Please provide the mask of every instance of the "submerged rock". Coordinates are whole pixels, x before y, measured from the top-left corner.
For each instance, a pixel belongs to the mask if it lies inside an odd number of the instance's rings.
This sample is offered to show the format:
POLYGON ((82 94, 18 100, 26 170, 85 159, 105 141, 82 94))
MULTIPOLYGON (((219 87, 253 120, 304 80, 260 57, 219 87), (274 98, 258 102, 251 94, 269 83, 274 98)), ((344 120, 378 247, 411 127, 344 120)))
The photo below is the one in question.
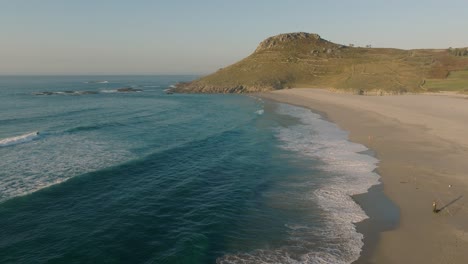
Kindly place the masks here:
POLYGON ((117 92, 127 93, 132 92, 140 92, 144 90, 136 88, 128 87, 124 87, 123 88, 119 88, 118 87, 117 92))
POLYGON ((74 91, 69 90, 65 91, 52 91, 34 92, 33 95, 80 95, 93 94, 97 94, 100 92, 94 91, 74 91))

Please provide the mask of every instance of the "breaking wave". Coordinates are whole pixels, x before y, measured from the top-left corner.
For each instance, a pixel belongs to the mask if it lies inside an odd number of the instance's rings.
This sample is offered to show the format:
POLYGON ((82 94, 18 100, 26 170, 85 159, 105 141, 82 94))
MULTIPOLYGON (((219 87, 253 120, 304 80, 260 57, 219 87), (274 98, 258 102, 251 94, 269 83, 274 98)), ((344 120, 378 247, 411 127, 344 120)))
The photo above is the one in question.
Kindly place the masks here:
MULTIPOLYGON (((100 142, 91 140, 84 136, 69 134, 58 135, 49 140, 40 141, 39 145, 32 148, 19 148, 14 151, 4 153, 0 162, 2 180, 0 182, 0 203, 11 198, 28 194, 39 190, 65 181, 72 177, 111 166, 130 159, 133 155, 125 150, 113 148, 107 144, 100 142), (49 151, 43 151, 37 154, 38 149, 46 149, 49 151), (30 153, 37 153, 33 155, 30 153)), ((33 132, 26 135, 30 135, 34 138, 33 132)))
POLYGON ((347 141, 348 135, 334 124, 323 119, 318 115, 307 109, 279 103, 278 114, 294 117, 299 120, 300 124, 278 128, 277 137, 282 143, 281 147, 314 161, 319 161, 318 169, 325 175, 318 185, 311 186, 309 192, 302 195, 305 200, 317 204, 323 212, 320 216, 323 221, 325 227, 318 230, 316 226, 286 224, 288 230, 288 244, 275 249, 259 249, 252 252, 226 255, 218 259, 216 263, 351 263, 359 258, 363 243, 363 235, 357 232, 354 224, 364 220, 367 216, 360 206, 354 202, 351 196, 364 193, 372 186, 378 184, 379 176, 374 172, 378 160, 373 157, 360 153, 368 149, 365 146, 347 141))
POLYGON ((38 138, 39 136, 39 132, 35 131, 37 132, 32 132, 18 136, 7 138, 0 140, 0 147, 4 147, 19 144, 29 142, 34 140, 38 138))

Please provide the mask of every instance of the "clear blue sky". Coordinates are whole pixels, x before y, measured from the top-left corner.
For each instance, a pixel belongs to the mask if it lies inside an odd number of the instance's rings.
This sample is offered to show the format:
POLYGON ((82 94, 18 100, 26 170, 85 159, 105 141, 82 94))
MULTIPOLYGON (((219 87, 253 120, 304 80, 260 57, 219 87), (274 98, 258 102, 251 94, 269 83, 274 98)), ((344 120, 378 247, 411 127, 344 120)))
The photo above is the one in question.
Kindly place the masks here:
POLYGON ((468 46, 468 0, 429 0, 425 1, 381 0, 332 0, 328 1, 302 0, 248 0, 223 1, 207 0, 131 0, 0 0, 0 74, 173 74, 184 73, 205 74, 237 61, 253 52, 258 43, 267 37, 281 33, 302 31, 320 34, 323 38, 336 43, 362 45, 370 44, 375 47, 416 48, 440 48, 468 46))

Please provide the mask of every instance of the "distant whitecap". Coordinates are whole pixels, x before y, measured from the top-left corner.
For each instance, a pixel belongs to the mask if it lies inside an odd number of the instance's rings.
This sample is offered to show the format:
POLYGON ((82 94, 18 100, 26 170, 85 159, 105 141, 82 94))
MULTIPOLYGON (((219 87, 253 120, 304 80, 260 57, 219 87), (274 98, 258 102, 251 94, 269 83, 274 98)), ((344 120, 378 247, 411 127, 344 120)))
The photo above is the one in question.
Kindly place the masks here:
POLYGON ((33 141, 33 140, 38 138, 39 136, 39 132, 35 131, 37 132, 32 132, 28 133, 18 136, 11 137, 0 140, 0 147, 4 147, 14 145, 28 142, 33 141))

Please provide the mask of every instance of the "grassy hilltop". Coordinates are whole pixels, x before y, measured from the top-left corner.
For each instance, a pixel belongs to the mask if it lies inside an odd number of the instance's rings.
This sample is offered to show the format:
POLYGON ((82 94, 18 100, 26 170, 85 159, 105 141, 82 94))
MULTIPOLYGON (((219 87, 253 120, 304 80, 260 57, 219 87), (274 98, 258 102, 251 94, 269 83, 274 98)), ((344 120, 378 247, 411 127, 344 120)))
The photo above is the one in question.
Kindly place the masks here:
POLYGON ((447 90, 468 90, 468 53, 466 48, 441 50, 428 49, 405 50, 386 48, 373 48, 351 47, 333 43, 323 39, 318 34, 298 33, 281 34, 262 41, 253 54, 234 64, 192 82, 179 84, 175 90, 179 92, 226 93, 240 93, 265 91, 295 87, 310 87, 327 88, 362 94, 395 94, 399 93, 443 90, 444 85, 450 86, 447 90), (457 76, 456 80, 450 80, 449 76, 457 76))

